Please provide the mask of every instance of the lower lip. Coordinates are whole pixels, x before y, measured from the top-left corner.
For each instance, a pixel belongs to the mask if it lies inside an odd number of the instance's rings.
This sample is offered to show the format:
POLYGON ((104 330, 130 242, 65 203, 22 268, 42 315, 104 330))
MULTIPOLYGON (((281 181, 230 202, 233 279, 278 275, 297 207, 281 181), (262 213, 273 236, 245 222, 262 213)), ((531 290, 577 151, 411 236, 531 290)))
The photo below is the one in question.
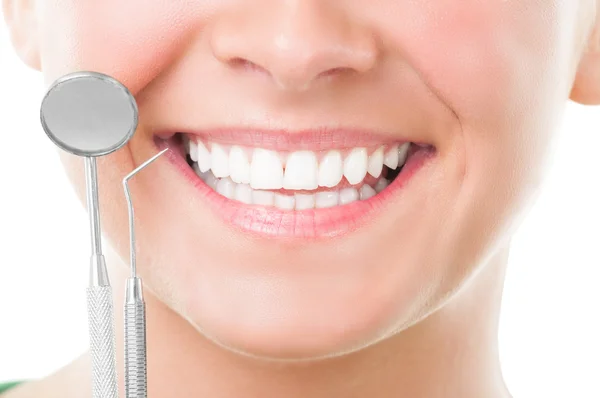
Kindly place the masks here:
MULTIPOLYGON (((320 209, 312 209, 299 211, 283 210, 273 207, 266 207, 254 205, 249 205, 229 199, 219 194, 200 179, 189 165, 179 150, 172 150, 165 153, 170 162, 196 187, 214 213, 220 217, 226 223, 243 232, 260 238, 311 239, 330 238, 348 234, 360 228, 383 211, 387 202, 407 188, 407 184, 412 178, 435 154, 435 150, 421 149, 412 154, 408 159, 401 172, 384 190, 367 200, 359 200, 346 205, 320 209)), ((157 139, 156 143, 159 150, 169 147, 169 142, 157 139)))

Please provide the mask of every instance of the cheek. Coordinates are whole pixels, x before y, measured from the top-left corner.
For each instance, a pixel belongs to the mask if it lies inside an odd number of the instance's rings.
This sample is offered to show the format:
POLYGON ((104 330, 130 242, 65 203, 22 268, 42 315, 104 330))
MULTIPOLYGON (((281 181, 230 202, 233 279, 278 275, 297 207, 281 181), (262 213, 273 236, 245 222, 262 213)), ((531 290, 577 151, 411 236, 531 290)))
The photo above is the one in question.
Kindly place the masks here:
POLYGON ((527 118, 548 107, 548 99, 556 103, 558 92, 564 93, 568 86, 564 80, 572 55, 574 25, 566 22, 575 20, 576 5, 569 2, 523 0, 518 2, 469 0, 458 2, 450 0, 436 1, 425 7, 421 2, 409 2, 388 15, 373 14, 370 18, 385 21, 385 35, 394 41, 389 46, 415 68, 426 83, 456 114, 463 123, 480 126, 513 127, 527 118))
POLYGON ((59 156, 67 176, 74 188, 76 194, 80 201, 84 204, 86 203, 86 187, 84 167, 84 163, 83 158, 72 155, 63 151, 59 151, 59 156))
POLYGON ((518 200, 513 196, 522 193, 524 187, 531 188, 538 183, 544 169, 557 122, 569 93, 573 65, 578 7, 577 2, 550 0, 523 0, 518 2, 469 0, 465 1, 439 0, 429 2, 431 6, 424 6, 422 2, 402 2, 402 6, 387 15, 371 15, 374 19, 386 20, 387 37, 394 38, 391 48, 398 50, 417 71, 428 86, 452 111, 460 123, 462 131, 452 136, 454 143, 449 146, 456 156, 464 158, 464 182, 468 191, 486 190, 489 197, 495 199, 518 200))
POLYGON ((117 0, 95 1, 66 0, 42 2, 40 10, 40 24, 41 56, 45 78, 48 83, 65 74, 77 70, 91 70, 108 74, 125 84, 134 95, 183 53, 187 38, 202 29, 201 23, 212 8, 199 2, 169 1, 117 0))
MULTIPOLYGON (((202 23, 212 10, 208 1, 191 2, 175 0, 164 1, 120 0, 91 1, 67 0, 39 1, 39 31, 42 65, 45 82, 49 84, 62 75, 79 70, 87 70, 105 73, 114 77, 121 82, 136 96, 160 73, 177 61, 177 57, 183 54, 190 35, 200 34, 202 23)), ((129 252, 127 210, 121 179, 135 167, 130 150, 132 142, 143 141, 143 136, 138 133, 132 139, 130 144, 112 154, 98 159, 98 174, 102 229, 116 251, 126 259, 129 252)), ((83 159, 61 152, 61 160, 80 200, 85 207, 86 191, 83 159)), ((138 131, 143 133, 144 127, 140 124, 138 131)), ((135 188, 131 191, 135 198, 135 188)), ((149 153, 146 159, 155 153, 149 153)))
POLYGON ((437 198, 437 205, 448 210, 443 214, 440 229, 447 232, 436 244, 438 259, 432 263, 445 265, 435 270, 445 276, 442 291, 455 287, 507 237, 531 202, 543 177, 559 117, 568 97, 570 82, 568 78, 574 69, 576 28, 572 21, 576 21, 578 2, 525 0, 516 2, 468 0, 464 1, 433 0, 399 2, 384 14, 381 7, 374 7, 366 11, 372 21, 386 21, 381 27, 389 41, 388 50, 414 67, 424 82, 455 115, 460 123, 460 131, 448 131, 452 141, 443 155, 447 165, 459 165, 462 169, 453 173, 448 167, 442 180, 448 183, 443 198, 437 198))

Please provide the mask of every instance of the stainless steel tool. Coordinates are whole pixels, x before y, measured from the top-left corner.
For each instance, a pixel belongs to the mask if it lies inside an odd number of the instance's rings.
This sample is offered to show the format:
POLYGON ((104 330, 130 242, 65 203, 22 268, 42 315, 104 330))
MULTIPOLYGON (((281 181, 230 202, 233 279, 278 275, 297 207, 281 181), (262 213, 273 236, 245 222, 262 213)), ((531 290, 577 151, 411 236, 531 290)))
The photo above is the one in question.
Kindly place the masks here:
POLYGON ((163 150, 142 164, 124 178, 122 182, 128 206, 129 216, 130 244, 130 255, 131 277, 127 279, 125 299, 125 351, 124 355, 125 361, 125 398, 147 398, 146 321, 141 279, 137 277, 136 266, 136 247, 134 223, 134 210, 128 183, 131 178, 149 165, 169 149, 163 150))
POLYGON ((87 194, 87 206, 89 214, 92 252, 90 264, 90 278, 87 290, 88 315, 90 338, 90 352, 92 364, 92 398, 118 398, 118 388, 115 349, 113 298, 104 257, 102 253, 96 158, 113 152, 125 145, 134 134, 138 123, 138 108, 135 100, 127 88, 110 76, 94 72, 76 72, 59 78, 51 85, 42 101, 40 115, 42 127, 50 139, 60 148, 75 155, 84 157, 87 194))

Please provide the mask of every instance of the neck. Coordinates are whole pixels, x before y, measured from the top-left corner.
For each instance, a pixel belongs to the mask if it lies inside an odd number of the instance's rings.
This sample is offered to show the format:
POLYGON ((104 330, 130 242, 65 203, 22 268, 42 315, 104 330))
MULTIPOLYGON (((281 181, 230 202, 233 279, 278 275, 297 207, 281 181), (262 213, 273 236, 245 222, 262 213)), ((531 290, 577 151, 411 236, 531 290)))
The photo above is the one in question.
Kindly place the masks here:
MULTIPOLYGON (((346 356, 309 363, 293 364, 269 363, 237 355, 215 345, 206 339, 184 319, 159 301, 146 289, 144 293, 147 311, 148 391, 153 397, 182 396, 214 396, 226 398, 239 397, 242 392, 245 397, 259 397, 272 396, 324 398, 333 396, 382 398, 386 397, 435 398, 449 397, 478 398, 485 397, 495 398, 508 397, 500 371, 497 340, 498 320, 508 247, 497 253, 475 278, 443 307, 413 327, 371 347, 346 356)), ((119 368, 123 369, 123 322, 121 314, 124 300, 124 282, 128 275, 127 267, 112 252, 107 259, 111 267, 111 281, 115 294, 117 347, 119 368)), ((122 384, 125 376, 121 373, 118 380, 122 384)))

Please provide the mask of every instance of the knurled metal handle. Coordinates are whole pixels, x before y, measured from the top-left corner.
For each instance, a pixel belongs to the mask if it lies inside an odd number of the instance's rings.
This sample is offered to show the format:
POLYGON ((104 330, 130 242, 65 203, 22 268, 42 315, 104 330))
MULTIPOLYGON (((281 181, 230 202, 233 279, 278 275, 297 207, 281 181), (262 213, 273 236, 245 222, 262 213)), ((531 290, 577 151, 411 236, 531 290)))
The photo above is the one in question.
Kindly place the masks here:
POLYGON ((141 300, 133 303, 127 303, 125 306, 125 394, 126 398, 147 398, 147 376, 145 319, 145 304, 141 300))
POLYGON ((116 369, 114 319, 113 311, 112 290, 110 286, 93 286, 87 288, 88 310, 88 317, 90 337, 90 352, 92 364, 92 398, 118 398, 118 389, 116 369))

